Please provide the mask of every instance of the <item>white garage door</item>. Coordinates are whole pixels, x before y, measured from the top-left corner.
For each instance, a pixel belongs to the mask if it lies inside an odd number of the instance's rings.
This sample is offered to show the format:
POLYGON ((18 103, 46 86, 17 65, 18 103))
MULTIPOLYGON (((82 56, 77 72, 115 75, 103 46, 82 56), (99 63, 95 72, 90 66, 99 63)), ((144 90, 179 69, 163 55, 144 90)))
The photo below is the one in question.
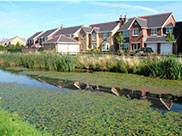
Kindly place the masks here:
POLYGON ((156 52, 157 52, 157 44, 147 44, 147 47, 152 48, 153 51, 156 52))
POLYGON ((172 54, 172 44, 161 44, 160 54, 167 55, 168 54, 172 54))
POLYGON ((69 45, 69 50, 71 54, 77 54, 79 50, 79 45, 69 45))
POLYGON ((58 44, 58 52, 61 53, 67 53, 68 51, 67 45, 63 44, 58 44))

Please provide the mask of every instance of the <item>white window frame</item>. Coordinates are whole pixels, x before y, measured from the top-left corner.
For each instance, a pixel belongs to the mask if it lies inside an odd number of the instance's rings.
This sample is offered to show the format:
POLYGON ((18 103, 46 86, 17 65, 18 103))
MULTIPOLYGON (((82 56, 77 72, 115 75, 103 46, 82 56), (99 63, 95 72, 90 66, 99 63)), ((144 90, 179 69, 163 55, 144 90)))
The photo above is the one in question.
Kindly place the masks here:
POLYGON ((123 31, 123 37, 129 37, 129 31, 123 31))
POLYGON ((108 33, 106 32, 103 33, 103 38, 106 39, 107 39, 108 35, 108 33))
POLYGON ((151 28, 151 35, 157 35, 157 28, 153 28, 152 30, 151 28))
POLYGON ((134 28, 133 31, 133 36, 139 36, 139 28, 134 28), (137 34, 135 33, 137 29, 138 33, 137 34))
POLYGON ((82 43, 81 45, 81 49, 83 50, 84 49, 84 45, 82 43))
POLYGON ((167 26, 166 29, 166 34, 173 33, 173 27, 169 26, 167 26), (167 32, 167 30, 168 30, 168 31, 167 32))

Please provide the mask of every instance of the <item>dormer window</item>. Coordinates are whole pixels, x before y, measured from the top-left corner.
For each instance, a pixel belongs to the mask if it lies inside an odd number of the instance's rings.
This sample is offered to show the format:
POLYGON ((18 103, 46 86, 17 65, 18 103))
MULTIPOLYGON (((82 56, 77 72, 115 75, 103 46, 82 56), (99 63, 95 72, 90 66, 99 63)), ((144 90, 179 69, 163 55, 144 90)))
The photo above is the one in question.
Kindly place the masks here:
POLYGON ((151 29, 151 35, 157 35, 157 28, 153 28, 155 29, 151 29))
POLYGON ((107 39, 108 35, 108 33, 106 31, 103 35, 103 38, 106 39, 107 39))
POLYGON ((138 36, 139 34, 139 28, 134 28, 133 31, 133 36, 138 36))
POLYGON ((173 33, 173 27, 166 27, 166 34, 171 33, 173 33))
POLYGON ((96 39, 96 34, 97 33, 93 32, 92 39, 94 42, 96 39))

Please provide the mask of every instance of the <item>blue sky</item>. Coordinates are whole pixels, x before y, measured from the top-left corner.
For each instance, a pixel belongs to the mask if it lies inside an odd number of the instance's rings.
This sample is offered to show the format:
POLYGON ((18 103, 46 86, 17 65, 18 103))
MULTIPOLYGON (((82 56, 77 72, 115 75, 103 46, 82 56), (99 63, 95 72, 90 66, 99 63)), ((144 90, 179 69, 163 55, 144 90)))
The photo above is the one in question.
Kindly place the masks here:
POLYGON ((0 38, 8 38, 13 37, 17 35, 24 38, 28 38, 36 32, 43 30, 44 31, 50 29, 60 27, 62 23, 65 26, 83 25, 89 26, 90 24, 111 21, 118 20, 120 15, 123 14, 123 15, 127 13, 127 17, 141 16, 146 15, 162 13, 167 12, 173 12, 175 17, 176 21, 182 21, 182 15, 181 11, 182 7, 182 1, 149 1, 151 2, 143 1, 114 1, 116 2, 110 1, 86 1, 73 0, 69 1, 37 1, 39 2, 33 1, 0 1, 0 16, 1 20, 0 27, 0 38))

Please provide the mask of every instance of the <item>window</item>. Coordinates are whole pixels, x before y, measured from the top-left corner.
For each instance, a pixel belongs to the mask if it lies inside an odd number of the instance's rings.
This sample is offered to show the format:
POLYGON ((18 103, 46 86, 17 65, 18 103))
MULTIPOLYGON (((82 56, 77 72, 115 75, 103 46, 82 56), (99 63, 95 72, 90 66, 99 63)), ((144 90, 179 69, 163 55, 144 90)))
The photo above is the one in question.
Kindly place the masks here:
POLYGON ((96 44, 93 44, 92 47, 95 51, 97 49, 96 44))
POLYGON ((96 39, 96 34, 97 33, 93 32, 92 39, 94 42, 96 39))
POLYGON ((84 39, 84 34, 81 34, 81 39, 84 39))
POLYGON ((134 28, 133 32, 133 36, 138 36, 139 34, 139 29, 138 28, 134 28))
POLYGON ((81 47, 82 51, 84 49, 84 45, 82 43, 81 47))
POLYGON ((151 35, 157 35, 157 28, 153 29, 151 29, 151 35))
POLYGON ((120 48, 118 49, 123 50, 129 50, 129 43, 124 43, 118 47, 120 48))
POLYGON ((104 51, 109 51, 110 49, 110 43, 106 40, 104 40, 101 44, 101 50, 104 51))
POLYGON ((166 34, 171 33, 173 33, 173 27, 166 27, 166 34))
POLYGON ((129 31, 123 31, 123 37, 129 37, 129 31))
POLYGON ((108 37, 108 33, 106 32, 103 34, 103 38, 106 39, 108 37))
POLYGON ((140 48, 140 44, 132 44, 132 50, 135 51, 139 49, 140 48))

